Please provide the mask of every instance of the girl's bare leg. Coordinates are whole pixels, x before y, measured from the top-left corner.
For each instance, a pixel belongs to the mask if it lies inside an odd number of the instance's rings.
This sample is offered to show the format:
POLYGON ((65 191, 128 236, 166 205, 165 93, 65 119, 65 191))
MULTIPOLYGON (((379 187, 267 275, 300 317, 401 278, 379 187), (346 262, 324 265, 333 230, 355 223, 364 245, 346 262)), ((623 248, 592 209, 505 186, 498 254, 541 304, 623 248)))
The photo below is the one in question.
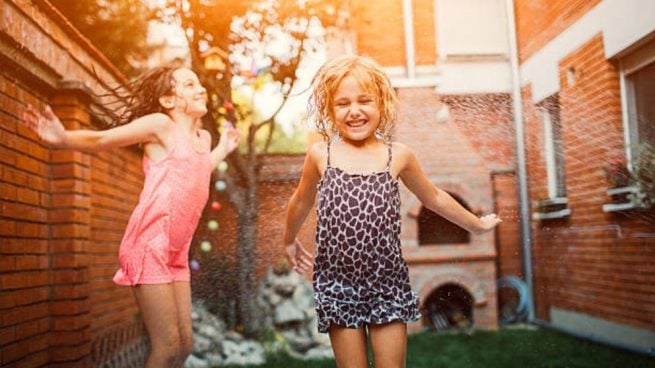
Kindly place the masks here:
POLYGON ((189 282, 175 282, 173 285, 177 307, 178 314, 177 315, 178 328, 180 341, 180 349, 177 367, 183 367, 184 363, 189 355, 192 353, 193 345, 191 311, 191 291, 189 282))
POLYGON ((329 334, 333 350, 338 368, 368 368, 368 360, 367 349, 366 332, 364 327, 358 329, 346 328, 332 323, 329 329, 329 334))
POLYGON ((138 285, 133 288, 150 341, 151 345, 151 350, 146 363, 146 368, 175 367, 180 355, 180 337, 179 326, 177 322, 179 313, 176 298, 175 290, 172 284, 157 284, 155 285, 138 285))
POLYGON ((369 325, 369 333, 374 360, 375 368, 405 368, 406 360, 407 332, 407 327, 405 323, 397 321, 386 324, 378 325, 369 325))

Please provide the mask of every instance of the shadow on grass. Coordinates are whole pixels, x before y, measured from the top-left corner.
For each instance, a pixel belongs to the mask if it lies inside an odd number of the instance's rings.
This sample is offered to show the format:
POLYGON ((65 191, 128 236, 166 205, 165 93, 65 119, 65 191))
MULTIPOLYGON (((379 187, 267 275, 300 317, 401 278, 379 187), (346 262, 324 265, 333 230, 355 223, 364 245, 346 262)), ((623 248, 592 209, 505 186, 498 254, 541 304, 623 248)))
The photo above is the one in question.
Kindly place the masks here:
MULTIPOLYGON (((628 368, 655 368, 655 358, 649 357, 580 340, 554 331, 543 329, 504 329, 497 331, 476 331, 470 334, 462 333, 454 334, 448 333, 426 332, 409 336, 408 349, 407 368, 543 368, 565 367, 570 368, 603 368, 607 367, 628 368)), ((267 364, 256 367, 263 368, 332 368, 336 366, 334 360, 310 361, 297 360, 282 354, 268 357, 267 364)))

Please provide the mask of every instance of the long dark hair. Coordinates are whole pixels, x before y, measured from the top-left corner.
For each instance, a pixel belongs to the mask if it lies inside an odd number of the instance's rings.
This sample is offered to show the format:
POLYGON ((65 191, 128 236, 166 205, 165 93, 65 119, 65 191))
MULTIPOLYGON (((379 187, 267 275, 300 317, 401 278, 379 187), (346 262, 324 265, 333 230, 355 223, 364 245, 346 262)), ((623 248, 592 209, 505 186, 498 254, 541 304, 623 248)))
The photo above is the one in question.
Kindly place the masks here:
POLYGON ((115 87, 110 86, 96 74, 95 77, 98 81, 107 91, 107 93, 95 96, 100 98, 105 106, 104 112, 111 121, 110 125, 116 126, 125 124, 133 120, 148 114, 160 112, 166 112, 159 102, 161 97, 174 93, 175 81, 172 74, 178 69, 184 67, 181 61, 175 60, 175 61, 153 68, 135 79, 126 84, 115 87))

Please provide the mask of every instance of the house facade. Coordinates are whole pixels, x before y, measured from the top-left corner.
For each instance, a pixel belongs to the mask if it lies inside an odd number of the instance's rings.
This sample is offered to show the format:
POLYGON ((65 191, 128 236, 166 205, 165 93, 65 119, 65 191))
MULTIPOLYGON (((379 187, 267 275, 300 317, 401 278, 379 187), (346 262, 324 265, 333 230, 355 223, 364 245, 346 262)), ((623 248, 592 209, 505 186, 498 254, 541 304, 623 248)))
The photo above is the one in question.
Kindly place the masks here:
POLYGON ((648 157, 648 147, 655 147, 655 17, 655 4, 651 1, 563 1, 526 0, 515 2, 516 22, 523 99, 529 195, 531 199, 531 224, 533 244, 534 296, 537 319, 571 332, 639 350, 652 352, 655 347, 655 295, 653 266, 655 262, 655 224, 652 207, 647 204, 653 196, 646 183, 630 177, 626 172, 641 173, 643 180, 653 179, 653 156, 648 157))

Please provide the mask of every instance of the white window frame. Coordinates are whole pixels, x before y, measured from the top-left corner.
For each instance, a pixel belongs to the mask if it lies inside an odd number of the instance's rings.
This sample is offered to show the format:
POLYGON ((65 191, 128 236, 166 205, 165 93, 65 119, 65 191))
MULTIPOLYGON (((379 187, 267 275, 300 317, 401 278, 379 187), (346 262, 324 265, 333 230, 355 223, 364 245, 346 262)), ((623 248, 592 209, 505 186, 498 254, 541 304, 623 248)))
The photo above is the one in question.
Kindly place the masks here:
MULTIPOLYGON (((553 130, 554 120, 553 122, 552 110, 548 105, 553 102, 547 102, 545 106, 540 107, 541 118, 543 127, 544 139, 544 157, 546 165, 548 195, 549 199, 564 198, 566 197, 566 190, 565 175, 562 175, 561 179, 563 182, 559 184, 558 170, 557 149, 563 149, 563 147, 557 147, 555 140, 555 133, 553 130)), ((560 125, 559 138, 561 142, 561 127, 560 125)), ((563 166, 564 164, 563 160, 558 164, 563 166)), ((564 166, 560 169, 564 172, 564 166)))
POLYGON ((636 115, 635 110, 636 110, 634 94, 634 90, 630 76, 647 66, 655 62, 655 39, 641 48, 624 58, 620 62, 620 88, 622 115, 624 134, 625 150, 628 168, 632 171, 634 162, 634 145, 639 142, 638 131, 638 124, 634 119, 636 115))
POLYGON ((546 166, 548 192, 549 198, 554 198, 558 197, 557 188, 557 181, 555 153, 556 149, 553 134, 551 114, 546 109, 542 109, 541 112, 544 131, 544 150, 546 166))

